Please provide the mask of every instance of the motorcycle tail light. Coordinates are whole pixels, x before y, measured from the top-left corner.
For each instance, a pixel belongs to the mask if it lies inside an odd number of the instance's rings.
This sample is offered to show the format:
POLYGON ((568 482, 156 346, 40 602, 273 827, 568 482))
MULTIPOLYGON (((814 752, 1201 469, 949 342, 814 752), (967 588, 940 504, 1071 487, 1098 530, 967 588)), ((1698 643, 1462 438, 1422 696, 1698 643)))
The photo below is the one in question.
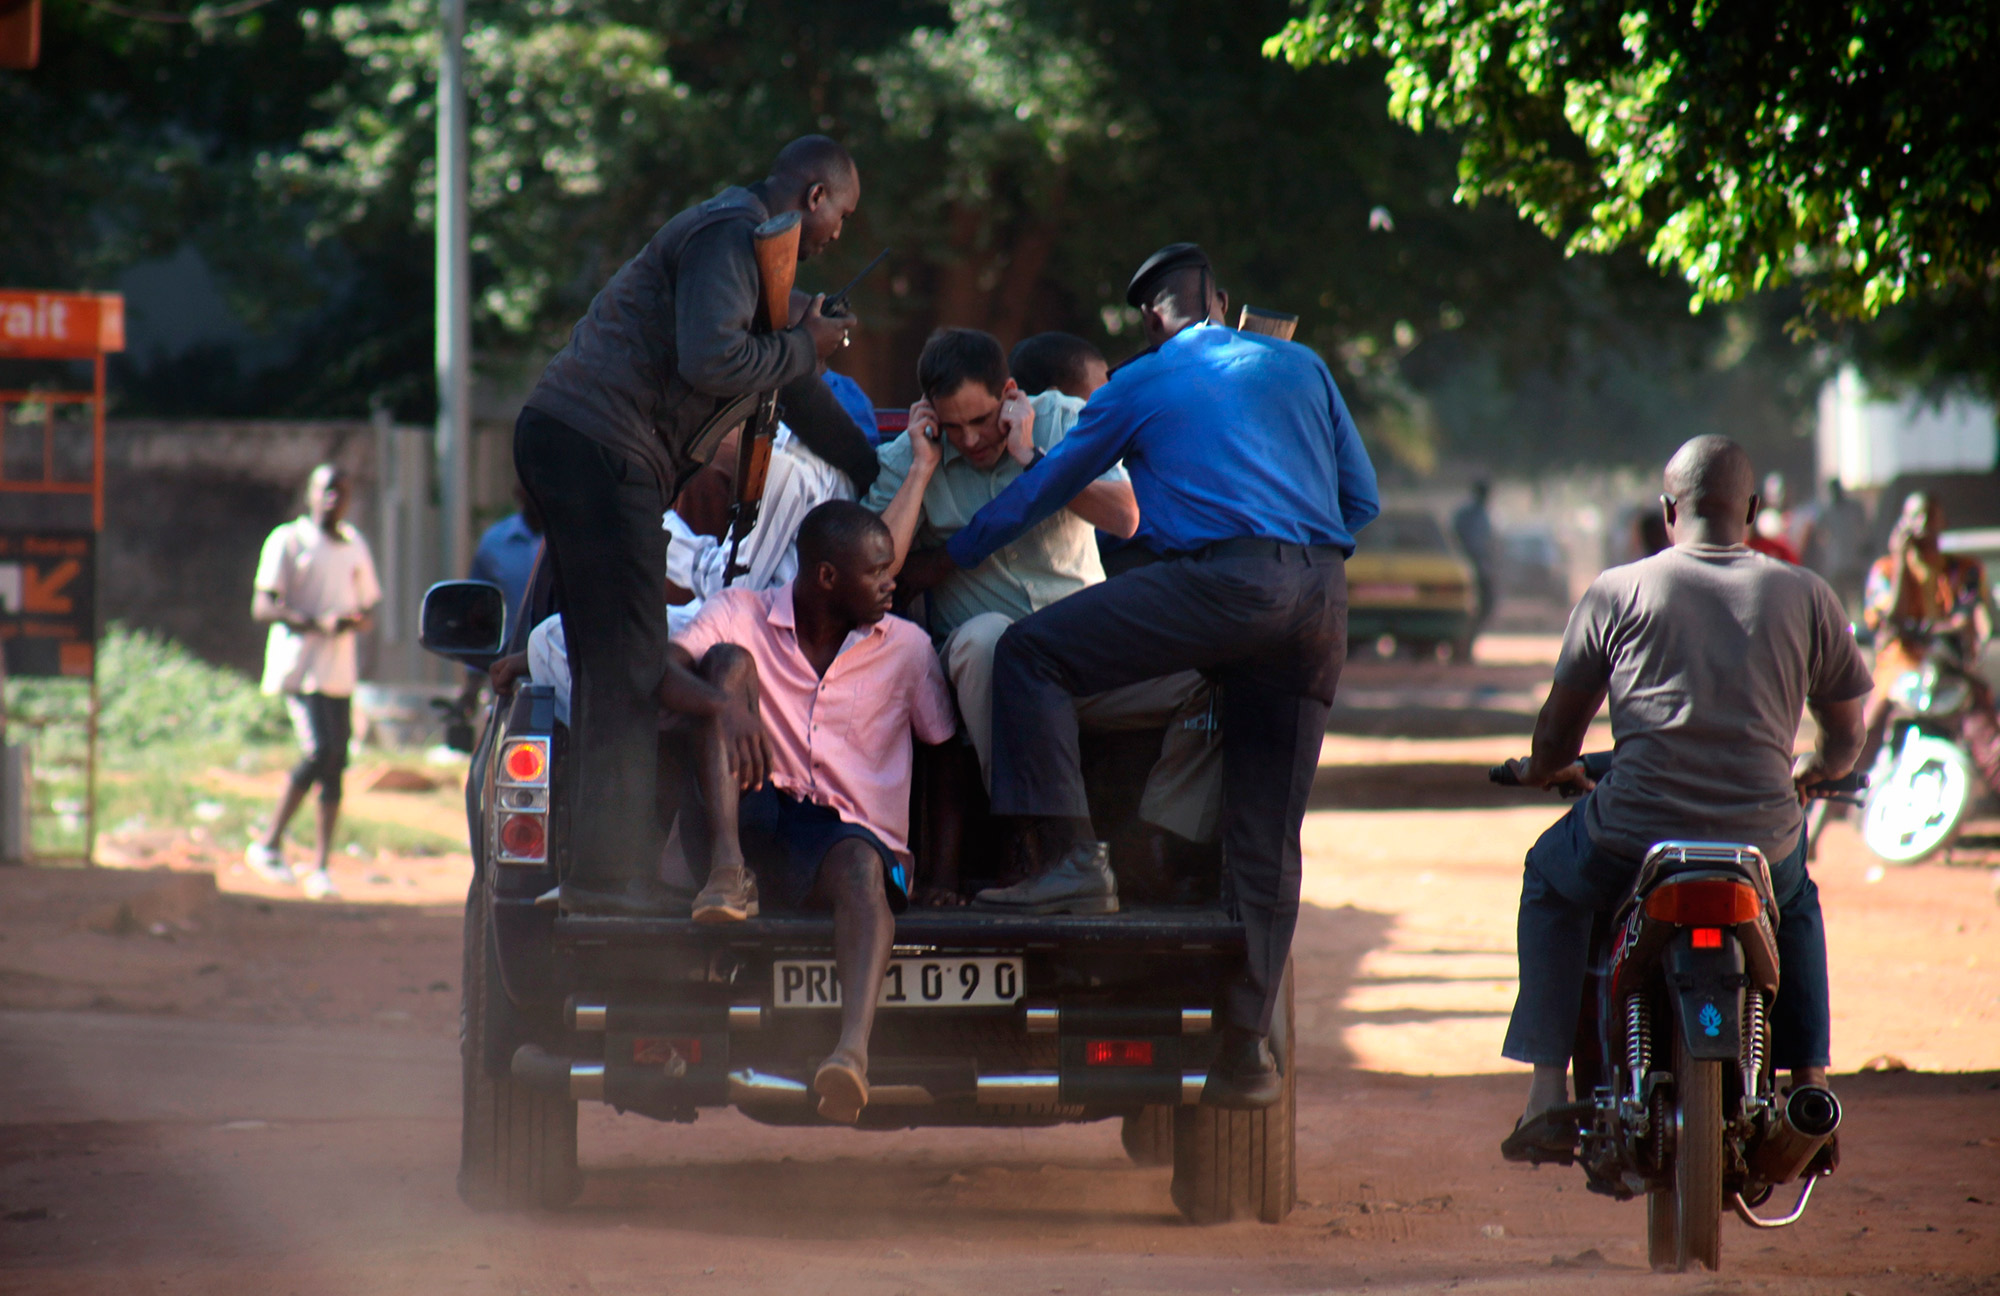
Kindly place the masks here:
POLYGON ((501 756, 501 769, 503 780, 514 783, 538 785, 547 783, 548 761, 546 742, 538 739, 511 742, 504 747, 501 756))
POLYGON ((1761 900, 1757 889, 1747 883, 1726 879, 1699 879, 1665 884, 1654 891, 1644 906, 1649 918, 1678 925, 1697 927, 1719 927, 1754 921, 1761 911, 1761 900))
POLYGON ((1691 933, 1692 947, 1696 949, 1720 949, 1722 945, 1722 932, 1720 928, 1694 928, 1691 933))
POLYGON ((1085 1042, 1085 1065, 1094 1066, 1152 1066, 1154 1058, 1153 1042, 1149 1040, 1095 1040, 1085 1042))
POLYGON ((531 861, 543 861, 546 857, 546 830, 543 816, 536 814, 514 814, 506 817, 502 822, 499 835, 503 852, 513 858, 531 861))

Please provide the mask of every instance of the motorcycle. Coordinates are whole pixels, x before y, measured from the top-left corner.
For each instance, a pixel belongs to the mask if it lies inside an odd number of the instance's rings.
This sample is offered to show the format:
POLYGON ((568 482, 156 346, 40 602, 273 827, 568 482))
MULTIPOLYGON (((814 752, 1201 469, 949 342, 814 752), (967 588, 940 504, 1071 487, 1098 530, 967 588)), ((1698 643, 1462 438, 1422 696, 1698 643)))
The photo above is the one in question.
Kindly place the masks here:
MULTIPOLYGON (((1802 1218, 1819 1178, 1832 1169, 1831 1143, 1840 1122, 1841 1106, 1831 1090, 1811 1084, 1780 1093, 1771 1061, 1771 1009, 1780 981, 1776 936, 1778 913, 1767 861, 1757 848, 1736 843, 1675 840, 1657 843, 1645 855, 1633 889, 1614 915, 1599 915, 1593 926, 1590 970, 1572 1058, 1572 1092, 1589 1098, 1551 1109, 1548 1122, 1576 1135, 1566 1152, 1535 1148, 1531 1162, 1582 1165, 1590 1190, 1621 1200, 1646 1198, 1649 1263, 1657 1270, 1718 1269, 1722 1214, 1730 1210, 1755 1229, 1782 1228, 1802 1218), (1779 1186, 1800 1182, 1796 1203, 1781 1217, 1757 1215, 1779 1186)), ((1809 795, 1855 803, 1864 779, 1854 776, 1808 789, 1809 795)), ((1608 752, 1584 758, 1590 777, 1599 779, 1611 764, 1608 752)), ((1494 783, 1519 786, 1509 765, 1488 772, 1494 783)))
POLYGON ((1978 724, 1974 706, 1983 705, 1983 690, 1968 668, 1960 635, 1905 627, 1901 637, 1924 642, 1923 665, 1898 677, 1890 687, 1891 715, 1888 733, 1869 776, 1871 788, 1861 808, 1860 835, 1869 849, 1886 863, 1917 864, 1949 846, 1989 781, 1978 770, 1966 741, 1968 727, 1978 724))

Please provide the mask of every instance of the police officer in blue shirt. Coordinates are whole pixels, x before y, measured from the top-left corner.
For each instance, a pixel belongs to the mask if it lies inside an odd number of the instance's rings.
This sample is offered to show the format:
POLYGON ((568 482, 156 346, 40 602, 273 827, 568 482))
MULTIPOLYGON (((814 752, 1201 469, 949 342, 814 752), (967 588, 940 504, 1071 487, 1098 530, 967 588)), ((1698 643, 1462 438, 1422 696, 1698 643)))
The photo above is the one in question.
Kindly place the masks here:
POLYGON ((1300 829, 1346 647, 1346 561, 1357 531, 1380 512, 1374 471, 1328 367, 1306 346, 1218 326, 1226 304, 1200 247, 1175 243, 1146 260, 1127 288, 1151 345, 1093 395, 1075 428, 950 539, 949 556, 969 570, 1062 506, 1122 458, 1142 512, 1137 539, 1159 558, 1057 602, 1016 624, 999 642, 994 674, 993 809, 1034 823, 1041 871, 1022 885, 981 893, 980 903, 1021 912, 1102 911, 1116 893, 1105 846, 1089 821, 1072 699, 1193 667, 1221 683, 1225 775, 1224 848, 1246 937, 1246 966, 1227 992, 1220 1052, 1202 1097, 1209 1105, 1254 1109, 1277 1101, 1282 1085, 1266 1039, 1295 928, 1301 877, 1300 829))

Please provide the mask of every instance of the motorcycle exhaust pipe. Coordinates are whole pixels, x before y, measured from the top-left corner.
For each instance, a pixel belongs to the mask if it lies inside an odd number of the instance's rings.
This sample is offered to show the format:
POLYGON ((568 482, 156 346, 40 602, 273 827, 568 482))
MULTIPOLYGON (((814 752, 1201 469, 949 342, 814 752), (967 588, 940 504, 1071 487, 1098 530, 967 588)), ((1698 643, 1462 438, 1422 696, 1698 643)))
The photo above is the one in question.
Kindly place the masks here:
POLYGON ((1842 1115, 1839 1101, 1829 1089, 1815 1085, 1803 1085, 1793 1089, 1749 1158, 1749 1170, 1756 1180, 1773 1185, 1789 1182, 1798 1176, 1836 1132, 1842 1115))

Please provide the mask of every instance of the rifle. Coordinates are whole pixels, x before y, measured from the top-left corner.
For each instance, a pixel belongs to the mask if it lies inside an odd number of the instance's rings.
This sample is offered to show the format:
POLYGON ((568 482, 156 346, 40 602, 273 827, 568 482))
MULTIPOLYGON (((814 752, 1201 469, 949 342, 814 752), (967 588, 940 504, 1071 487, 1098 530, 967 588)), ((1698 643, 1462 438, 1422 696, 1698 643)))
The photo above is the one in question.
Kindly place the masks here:
MULTIPOLYGON (((796 274, 802 215, 791 210, 761 224, 752 231, 753 249, 762 288, 752 331, 771 333, 787 327, 791 293, 796 274)), ((730 549, 724 583, 743 573, 736 561, 741 540, 755 524, 762 495, 777 421, 777 390, 759 394, 754 414, 740 435, 737 457, 737 497, 731 508, 730 549)))
POLYGON ((1245 305, 1240 312, 1238 330, 1268 335, 1285 340, 1292 339, 1299 321, 1299 316, 1245 305))

